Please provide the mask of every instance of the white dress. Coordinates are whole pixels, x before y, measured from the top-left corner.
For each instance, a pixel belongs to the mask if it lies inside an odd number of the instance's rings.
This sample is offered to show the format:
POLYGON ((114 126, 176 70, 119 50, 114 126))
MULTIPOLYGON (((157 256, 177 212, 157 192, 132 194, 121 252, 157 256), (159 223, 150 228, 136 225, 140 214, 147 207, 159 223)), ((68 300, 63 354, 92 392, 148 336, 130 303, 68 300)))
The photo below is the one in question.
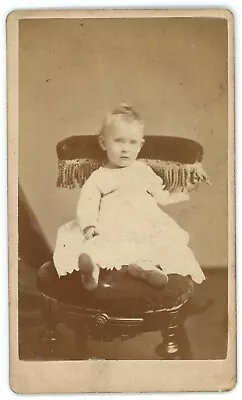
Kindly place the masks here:
POLYGON ((189 195, 182 192, 171 194, 163 188, 162 180, 143 161, 135 161, 132 165, 122 168, 113 169, 101 167, 93 173, 82 187, 77 207, 77 218, 61 226, 58 231, 56 245, 54 253, 54 263, 59 276, 64 275, 78 269, 78 258, 81 253, 88 253, 93 261, 102 268, 111 269, 115 268, 119 270, 122 266, 134 263, 146 270, 155 269, 158 264, 166 274, 175 273, 185 276, 190 275, 195 282, 201 283, 205 278, 201 268, 188 245, 190 236, 166 213, 162 210, 161 206, 189 199, 189 195), (89 226, 96 226, 100 234, 86 241, 82 231, 89 226))

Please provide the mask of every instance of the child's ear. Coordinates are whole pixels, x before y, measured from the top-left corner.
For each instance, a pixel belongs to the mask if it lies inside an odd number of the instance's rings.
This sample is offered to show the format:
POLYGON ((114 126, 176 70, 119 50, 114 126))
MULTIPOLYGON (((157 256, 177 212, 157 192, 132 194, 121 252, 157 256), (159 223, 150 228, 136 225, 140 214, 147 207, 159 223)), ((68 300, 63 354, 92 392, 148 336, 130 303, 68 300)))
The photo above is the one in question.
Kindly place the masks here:
POLYGON ((98 139, 100 147, 103 149, 101 150, 106 150, 105 140, 103 136, 104 135, 99 135, 98 139))

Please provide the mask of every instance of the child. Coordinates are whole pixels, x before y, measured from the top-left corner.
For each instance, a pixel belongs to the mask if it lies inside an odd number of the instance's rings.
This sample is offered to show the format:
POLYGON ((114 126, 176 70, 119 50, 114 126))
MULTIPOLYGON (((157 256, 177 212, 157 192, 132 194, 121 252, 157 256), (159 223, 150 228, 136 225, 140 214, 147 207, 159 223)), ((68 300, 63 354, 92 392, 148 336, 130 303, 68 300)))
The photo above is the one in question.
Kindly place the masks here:
POLYGON ((99 137, 100 146, 106 153, 106 164, 94 172, 85 183, 81 190, 77 206, 77 218, 61 227, 58 232, 57 241, 54 256, 54 262, 59 276, 78 269, 81 274, 84 287, 88 290, 92 290, 97 287, 100 268, 119 269, 126 265, 128 271, 132 277, 145 280, 156 288, 162 287, 167 283, 170 273, 176 273, 184 276, 189 274, 195 282, 201 283, 205 277, 191 250, 188 246, 189 236, 177 223, 162 210, 160 206, 190 199, 186 192, 172 193, 165 190, 161 178, 156 175, 151 168, 137 158, 144 142, 144 124, 136 112, 131 108, 122 104, 118 109, 107 115, 99 137))

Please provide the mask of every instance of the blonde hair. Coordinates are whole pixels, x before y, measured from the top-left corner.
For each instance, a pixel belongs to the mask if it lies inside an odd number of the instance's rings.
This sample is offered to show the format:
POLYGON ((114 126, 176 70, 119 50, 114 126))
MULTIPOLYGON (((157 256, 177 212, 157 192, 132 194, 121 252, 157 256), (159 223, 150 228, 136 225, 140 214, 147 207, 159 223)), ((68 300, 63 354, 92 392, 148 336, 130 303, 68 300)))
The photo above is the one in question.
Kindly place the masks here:
POLYGON ((116 123, 124 122, 128 124, 130 123, 134 123, 139 124, 142 131, 144 130, 144 123, 137 112, 131 107, 125 103, 121 103, 119 106, 110 113, 107 114, 104 120, 100 133, 100 135, 104 136, 107 131, 110 127, 116 123))

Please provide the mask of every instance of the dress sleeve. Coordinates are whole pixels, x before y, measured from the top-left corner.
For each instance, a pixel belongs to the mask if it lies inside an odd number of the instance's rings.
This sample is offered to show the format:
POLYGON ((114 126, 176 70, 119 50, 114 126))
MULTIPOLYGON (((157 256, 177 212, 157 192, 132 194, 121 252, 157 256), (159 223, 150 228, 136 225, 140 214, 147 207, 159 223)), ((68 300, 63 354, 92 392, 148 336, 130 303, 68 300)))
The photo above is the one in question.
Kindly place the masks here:
POLYGON ((98 186, 96 177, 97 177, 96 173, 94 172, 85 183, 82 188, 80 194, 77 205, 76 213, 78 225, 79 225, 82 231, 86 228, 90 226, 96 226, 98 220, 101 195, 101 192, 98 186))
POLYGON ((182 191, 170 192, 164 188, 164 185, 162 179, 149 167, 148 166, 149 172, 149 181, 150 183, 148 191, 149 191, 156 201, 158 205, 167 205, 176 203, 189 200, 189 195, 187 191, 182 191))

